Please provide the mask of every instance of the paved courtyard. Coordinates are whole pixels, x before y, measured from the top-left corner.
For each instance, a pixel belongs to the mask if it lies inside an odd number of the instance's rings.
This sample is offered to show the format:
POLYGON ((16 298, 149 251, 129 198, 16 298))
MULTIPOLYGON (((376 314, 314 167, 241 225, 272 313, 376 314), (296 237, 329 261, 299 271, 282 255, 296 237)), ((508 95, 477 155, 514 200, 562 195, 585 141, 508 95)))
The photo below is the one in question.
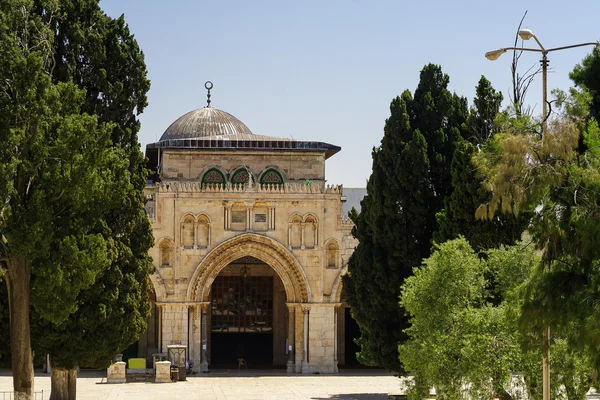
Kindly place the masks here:
MULTIPOLYGON (((374 400, 386 400, 389 393, 399 393, 399 379, 388 373, 374 370, 347 371, 336 375, 288 375, 282 371, 221 371, 188 377, 188 381, 166 384, 138 383, 116 384, 106 384, 105 374, 89 371, 82 371, 77 382, 77 400, 118 399, 181 399, 224 400, 374 400)), ((35 384, 35 392, 43 391, 43 399, 48 400, 50 393, 50 379, 48 375, 36 373, 35 384)), ((4 370, 0 372, 0 400, 3 392, 12 390, 12 378, 9 371, 4 370)), ((37 399, 42 399, 38 394, 37 399)))

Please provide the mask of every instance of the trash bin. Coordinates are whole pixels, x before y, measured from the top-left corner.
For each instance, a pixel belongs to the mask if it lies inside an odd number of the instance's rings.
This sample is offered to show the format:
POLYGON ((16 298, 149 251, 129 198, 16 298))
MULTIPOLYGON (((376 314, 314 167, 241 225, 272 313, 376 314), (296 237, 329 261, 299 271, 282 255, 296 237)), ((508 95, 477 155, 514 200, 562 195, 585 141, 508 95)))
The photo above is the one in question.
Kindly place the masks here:
POLYGON ((175 382, 177 382, 179 379, 179 368, 177 367, 172 367, 170 371, 171 376, 171 380, 175 382))
POLYGON ((180 366, 179 369, 178 373, 178 377, 179 381, 186 381, 186 367, 184 366, 180 366))

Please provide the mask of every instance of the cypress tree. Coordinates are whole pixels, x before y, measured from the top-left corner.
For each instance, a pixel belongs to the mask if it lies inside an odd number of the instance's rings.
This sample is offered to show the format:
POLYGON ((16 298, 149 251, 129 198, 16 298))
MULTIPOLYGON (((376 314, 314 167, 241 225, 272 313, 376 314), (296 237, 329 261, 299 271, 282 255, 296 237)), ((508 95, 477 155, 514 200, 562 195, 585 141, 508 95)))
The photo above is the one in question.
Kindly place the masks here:
POLYGON ((501 93, 495 91, 490 82, 483 75, 476 88, 476 94, 467 122, 467 132, 464 140, 460 141, 457 145, 451 165, 450 171, 453 190, 450 196, 446 196, 444 209, 437 214, 438 229, 434 234, 434 240, 439 243, 456 238, 460 235, 464 236, 476 251, 498 247, 501 244, 513 244, 519 239, 526 226, 528 214, 522 214, 517 217, 510 215, 496 215, 493 220, 484 221, 475 218, 475 212, 480 205, 490 201, 492 195, 483 187, 483 179, 472 159, 476 152, 476 146, 484 146, 497 130, 494 123, 499 111, 503 97, 501 93))
POLYGON ((373 169, 367 184, 367 195, 361 203, 361 214, 351 213, 355 226, 353 232, 359 243, 349 262, 349 272, 344 278, 347 298, 352 308, 352 312, 361 329, 359 361, 368 365, 377 365, 397 371, 402 370, 396 345, 406 339, 403 331, 408 325, 403 311, 398 309, 400 286, 422 259, 429 255, 432 235, 436 228, 435 214, 443 207, 444 198, 451 192, 450 167, 455 144, 461 137, 468 111, 465 99, 451 94, 447 88, 449 79, 439 66, 429 64, 421 72, 420 81, 413 97, 408 90, 393 100, 390 107, 390 116, 386 121, 381 145, 372 151, 373 169))

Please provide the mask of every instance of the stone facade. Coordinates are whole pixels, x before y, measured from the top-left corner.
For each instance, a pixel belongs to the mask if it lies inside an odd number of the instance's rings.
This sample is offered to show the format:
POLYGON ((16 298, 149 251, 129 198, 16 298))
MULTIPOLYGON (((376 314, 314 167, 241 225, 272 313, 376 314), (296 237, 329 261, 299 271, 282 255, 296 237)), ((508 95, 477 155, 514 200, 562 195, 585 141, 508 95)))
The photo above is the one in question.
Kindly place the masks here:
POLYGON ((351 235, 352 223, 342 215, 342 187, 325 185, 325 162, 328 152, 320 150, 263 150, 255 148, 222 150, 161 146, 157 158, 161 166, 157 178, 146 189, 146 211, 152 224, 156 244, 150 253, 154 261, 155 272, 152 276, 156 299, 153 327, 155 334, 146 334, 145 354, 166 352, 166 345, 183 344, 188 346, 188 357, 196 370, 206 370, 218 360, 224 363, 240 356, 252 367, 253 357, 274 366, 286 366, 290 373, 337 373, 339 350, 338 341, 343 340, 343 313, 338 312, 341 302, 341 276, 356 244, 351 235), (261 347, 262 356, 256 354, 256 347, 261 347), (247 181, 234 181, 242 175, 247 181), (237 345, 237 356, 231 349, 237 345))

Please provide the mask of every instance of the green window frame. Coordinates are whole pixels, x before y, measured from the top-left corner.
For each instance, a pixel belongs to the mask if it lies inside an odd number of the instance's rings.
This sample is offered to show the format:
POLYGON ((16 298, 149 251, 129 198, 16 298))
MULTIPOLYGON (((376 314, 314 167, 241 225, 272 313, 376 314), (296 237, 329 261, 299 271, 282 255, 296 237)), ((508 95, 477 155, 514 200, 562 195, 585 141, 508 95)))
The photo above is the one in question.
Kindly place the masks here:
POLYGON ((202 184, 224 184, 226 183, 226 179, 224 174, 217 168, 212 168, 207 171, 204 174, 202 178, 202 184), (221 180, 222 181, 217 181, 213 180, 207 181, 208 176, 212 173, 216 173, 220 176, 221 180))
POLYGON ((284 183, 284 181, 283 177, 279 171, 273 168, 269 168, 262 174, 260 180, 260 184, 265 184, 280 185, 284 183), (265 178, 270 174, 275 174, 278 178, 279 182, 273 182, 270 178, 269 181, 265 181, 265 178))

